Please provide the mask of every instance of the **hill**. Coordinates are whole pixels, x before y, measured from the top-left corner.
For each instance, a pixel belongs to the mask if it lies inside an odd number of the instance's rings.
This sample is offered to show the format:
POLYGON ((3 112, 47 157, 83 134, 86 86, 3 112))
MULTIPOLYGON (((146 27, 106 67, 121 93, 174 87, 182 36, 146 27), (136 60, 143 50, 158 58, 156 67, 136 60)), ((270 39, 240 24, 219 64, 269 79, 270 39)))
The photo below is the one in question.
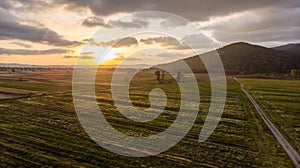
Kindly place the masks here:
POLYGON ((292 54, 299 55, 300 55, 300 43, 296 44, 289 44, 281 46, 275 47, 273 49, 280 51, 288 52, 292 54))
MULTIPOLYGON (((268 48, 261 46, 240 42, 238 43, 234 43, 220 48, 215 51, 208 52, 201 55, 202 56, 208 56, 213 53, 217 51, 223 63, 227 75, 228 74, 252 74, 275 73, 289 73, 291 69, 299 69, 300 63, 299 56, 286 51, 282 51, 277 49, 268 48)), ((206 72, 204 65, 197 55, 183 60, 191 67, 194 72, 206 72)), ((180 71, 179 67, 182 62, 182 60, 180 60, 167 64, 159 65, 156 67, 167 67, 175 71, 180 71)))

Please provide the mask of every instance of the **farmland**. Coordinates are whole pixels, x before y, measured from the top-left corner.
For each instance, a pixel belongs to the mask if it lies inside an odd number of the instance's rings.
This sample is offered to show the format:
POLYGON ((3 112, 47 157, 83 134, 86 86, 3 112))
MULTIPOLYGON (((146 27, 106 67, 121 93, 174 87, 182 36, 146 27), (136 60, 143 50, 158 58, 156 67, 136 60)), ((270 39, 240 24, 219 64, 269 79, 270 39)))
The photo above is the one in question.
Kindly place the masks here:
POLYGON ((255 98, 264 109, 265 112, 272 121, 288 140, 296 150, 300 153, 300 144, 296 142, 300 142, 300 105, 300 94, 299 90, 300 82, 299 80, 279 80, 271 79, 267 80, 263 79, 240 79, 245 85, 248 91, 250 91, 255 98))
MULTIPOLYGON (((112 153, 98 145, 85 133, 78 120, 72 101, 72 73, 62 71, 62 72, 22 73, 12 77, 5 75, 0 77, 0 86, 2 90, 7 90, 33 93, 36 95, 14 99, 0 99, 0 167, 38 167, 42 166, 63 167, 293 167, 292 162, 268 129, 263 123, 246 97, 242 92, 238 84, 232 78, 228 77, 228 87, 226 105, 222 118, 217 128, 207 141, 203 143, 198 143, 198 137, 208 111, 210 100, 210 87, 207 76, 203 75, 198 76, 201 99, 197 120, 187 136, 171 149, 159 155, 143 158, 130 158, 112 153)), ((140 74, 132 81, 130 95, 134 105, 140 108, 149 108, 148 94, 151 89, 157 87, 161 88, 165 91, 168 98, 167 106, 161 116, 150 122, 145 123, 133 122, 118 113, 111 97, 110 90, 110 72, 98 72, 97 77, 96 94, 98 103, 100 108, 111 125, 122 133, 132 136, 149 136, 162 131, 172 124, 179 109, 178 102, 180 102, 178 86, 171 76, 166 77, 169 82, 158 85, 153 74, 140 74)), ((299 81, 287 81, 248 79, 241 79, 245 86, 265 110, 267 114, 298 151, 299 131, 299 100, 300 94, 299 81)))

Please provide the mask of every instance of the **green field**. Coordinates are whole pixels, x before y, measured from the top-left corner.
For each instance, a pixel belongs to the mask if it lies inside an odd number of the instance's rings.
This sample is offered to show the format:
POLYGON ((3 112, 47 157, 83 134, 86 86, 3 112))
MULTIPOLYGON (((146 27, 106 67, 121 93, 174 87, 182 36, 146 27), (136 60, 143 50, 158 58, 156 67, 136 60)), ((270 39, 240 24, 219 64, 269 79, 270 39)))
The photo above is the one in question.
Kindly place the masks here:
MULTIPOLYGON (((72 103, 71 74, 63 74, 49 77, 45 74, 31 74, 28 80, 21 81, 13 79, 0 79, 0 87, 4 87, 41 92, 39 96, 16 99, 0 100, 0 167, 134 167, 293 167, 293 164, 255 111, 246 97, 242 92, 239 85, 230 77, 228 77, 228 89, 225 110, 221 120, 215 131, 205 143, 198 143, 198 137, 208 111, 210 100, 210 86, 206 77, 199 76, 199 86, 201 94, 201 102, 197 120, 187 136, 171 149, 159 155, 143 158, 129 158, 112 153, 96 144, 84 131, 79 122, 72 103)), ((171 99, 168 99, 167 107, 162 116, 146 124, 130 121, 119 114, 113 104, 109 90, 109 85, 103 85, 110 81, 106 73, 98 73, 97 98, 100 107, 111 125, 125 134, 133 136, 145 136, 157 133, 169 127, 175 118, 179 108, 176 104, 180 101, 178 97, 177 85, 169 75, 168 79, 172 82, 164 84, 157 84, 154 78, 146 75, 132 83, 131 96, 133 104, 141 108, 149 107, 148 92, 151 88, 161 87, 171 99)), ((298 107, 300 94, 299 81, 288 81, 245 79, 240 79, 259 102, 271 118, 280 128, 291 143, 299 148, 296 143, 299 139, 299 105, 298 107), (264 86, 267 82, 270 85, 264 86)), ((26 79, 27 74, 22 77, 26 79)))
POLYGON ((300 91, 300 80, 292 80, 258 79, 240 79, 241 82, 245 84, 246 88, 254 97, 258 102, 268 116, 280 131, 287 139, 296 150, 300 153, 300 91))

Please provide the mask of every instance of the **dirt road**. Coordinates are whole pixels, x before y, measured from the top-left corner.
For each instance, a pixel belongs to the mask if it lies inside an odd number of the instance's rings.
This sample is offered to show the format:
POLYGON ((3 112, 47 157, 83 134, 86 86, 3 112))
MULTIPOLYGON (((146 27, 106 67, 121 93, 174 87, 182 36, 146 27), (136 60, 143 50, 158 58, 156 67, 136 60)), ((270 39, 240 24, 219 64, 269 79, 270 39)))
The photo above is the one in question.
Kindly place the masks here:
POLYGON ((248 92, 245 90, 244 85, 235 78, 234 78, 240 85, 241 88, 243 92, 244 92, 251 102, 262 119, 268 127, 274 136, 281 145, 288 155, 294 164, 297 168, 300 168, 300 157, 296 150, 292 147, 289 143, 275 126, 267 117, 264 113, 260 107, 248 92))

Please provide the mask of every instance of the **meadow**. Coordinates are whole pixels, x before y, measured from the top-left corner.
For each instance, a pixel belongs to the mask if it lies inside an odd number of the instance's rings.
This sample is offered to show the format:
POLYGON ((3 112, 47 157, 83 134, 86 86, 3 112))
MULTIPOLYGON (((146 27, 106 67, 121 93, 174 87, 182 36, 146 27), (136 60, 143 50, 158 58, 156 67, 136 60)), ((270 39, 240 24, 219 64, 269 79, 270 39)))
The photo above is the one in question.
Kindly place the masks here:
MULTIPOLYGON (((19 89, 34 92, 36 96, 24 97, 13 99, 0 99, 0 167, 135 167, 294 167, 286 154, 259 117, 245 95, 241 91, 240 86, 234 81, 232 77, 228 77, 228 87, 226 105, 221 121, 214 132, 205 143, 198 143, 198 137, 208 111, 210 100, 210 86, 207 76, 203 75, 197 76, 199 84, 201 99, 198 116, 194 125, 185 138, 169 150, 159 155, 143 158, 130 158, 112 153, 98 145, 85 133, 78 120, 72 101, 72 72, 21 73, 11 78, 0 76, 0 88, 19 89)), ((179 109, 178 105, 180 101, 178 87, 175 81, 171 76, 167 76, 167 83, 158 85, 153 74, 139 74, 132 82, 130 97, 134 105, 140 108, 149 108, 148 93, 153 88, 160 88, 164 90, 168 98, 167 106, 163 114, 153 121, 145 123, 134 122, 124 117, 117 111, 110 94, 110 72, 101 72, 97 74, 96 90, 97 100, 100 108, 111 125, 122 133, 133 136, 148 136, 162 131, 172 124, 179 109)), ((300 91, 299 87, 291 87, 291 83, 299 86, 299 81, 284 81, 287 85, 282 85, 282 81, 270 80, 261 81, 256 79, 240 79, 264 108, 268 109, 267 113, 291 141, 293 145, 297 147, 299 139, 299 122, 293 118, 299 119, 298 108, 300 91), (286 105, 281 105, 283 98, 286 105), (264 83, 271 83, 267 86, 263 86, 264 83)))
POLYGON ((300 153, 300 100, 300 89, 299 91, 300 81, 298 80, 291 80, 261 79, 245 79, 240 79, 245 85, 247 90, 253 95, 268 116, 280 131, 297 151, 300 153))

